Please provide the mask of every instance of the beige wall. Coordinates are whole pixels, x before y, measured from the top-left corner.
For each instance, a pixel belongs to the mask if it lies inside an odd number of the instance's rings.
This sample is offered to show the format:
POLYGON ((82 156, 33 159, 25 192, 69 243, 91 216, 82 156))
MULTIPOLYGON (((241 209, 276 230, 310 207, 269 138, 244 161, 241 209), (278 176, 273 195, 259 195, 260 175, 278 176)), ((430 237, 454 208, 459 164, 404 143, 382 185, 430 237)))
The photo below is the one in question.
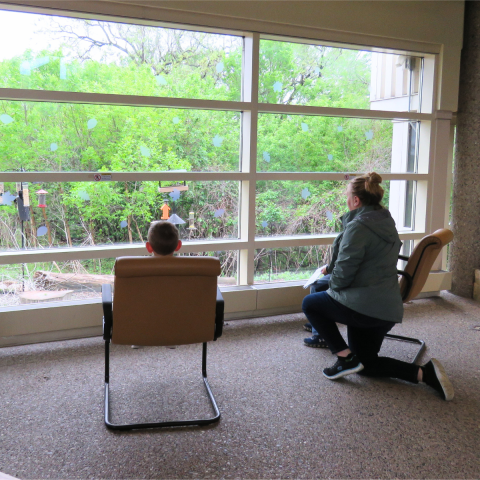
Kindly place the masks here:
POLYGON ((425 51, 440 54, 440 69, 437 76, 439 91, 437 109, 457 111, 460 57, 463 35, 464 1, 264 1, 232 1, 228 0, 206 1, 152 1, 144 0, 116 1, 6 0, 3 4, 26 5, 155 20, 159 20, 279 34, 292 35, 342 42, 425 51))

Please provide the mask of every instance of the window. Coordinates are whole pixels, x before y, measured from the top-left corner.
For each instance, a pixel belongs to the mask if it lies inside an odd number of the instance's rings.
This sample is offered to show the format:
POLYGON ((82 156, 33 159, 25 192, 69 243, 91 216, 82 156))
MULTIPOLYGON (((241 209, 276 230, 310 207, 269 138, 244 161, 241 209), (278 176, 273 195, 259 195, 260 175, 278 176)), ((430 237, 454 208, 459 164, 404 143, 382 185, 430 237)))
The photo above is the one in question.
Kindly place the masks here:
POLYGON ((307 278, 318 266, 328 261, 329 247, 341 227, 340 218, 346 210, 344 192, 349 177, 375 170, 384 176, 385 199, 403 236, 409 239, 422 237, 422 222, 414 220, 425 216, 429 177, 428 166, 433 88, 424 75, 427 55, 340 46, 331 43, 279 38, 250 33, 201 31, 121 22, 0 11, 0 24, 16 25, 11 51, 4 49, 0 61, 1 114, 0 119, 0 306, 21 304, 27 292, 36 292, 29 301, 58 301, 98 297, 97 281, 112 274, 113 258, 124 254, 143 255, 149 222, 172 215, 184 243, 182 255, 217 255, 222 261, 221 285, 298 281, 307 278))

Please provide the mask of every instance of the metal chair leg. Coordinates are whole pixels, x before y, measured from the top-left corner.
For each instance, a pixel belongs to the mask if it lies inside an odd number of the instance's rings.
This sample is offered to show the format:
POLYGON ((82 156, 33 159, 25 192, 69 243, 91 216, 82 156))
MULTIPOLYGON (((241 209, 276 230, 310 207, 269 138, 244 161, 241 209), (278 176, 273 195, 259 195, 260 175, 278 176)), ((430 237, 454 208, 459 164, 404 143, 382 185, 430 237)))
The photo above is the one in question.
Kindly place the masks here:
POLYGON ((415 344, 420 345, 420 347, 415 356, 412 362, 409 363, 413 364, 417 364, 417 362, 420 357, 423 353, 426 347, 425 342, 425 341, 419 339, 403 336, 391 334, 386 334, 385 337, 391 340, 402 341, 415 344))
POLYGON ((219 410, 207 378, 206 366, 207 344, 203 342, 202 361, 202 373, 203 379, 208 396, 215 414, 215 417, 204 419, 198 419, 179 421, 153 422, 130 424, 115 424, 110 421, 109 388, 109 342, 105 342, 105 397, 104 408, 105 424, 109 429, 116 430, 126 430, 139 429, 182 426, 205 425, 217 422, 220 418, 221 414, 219 410))

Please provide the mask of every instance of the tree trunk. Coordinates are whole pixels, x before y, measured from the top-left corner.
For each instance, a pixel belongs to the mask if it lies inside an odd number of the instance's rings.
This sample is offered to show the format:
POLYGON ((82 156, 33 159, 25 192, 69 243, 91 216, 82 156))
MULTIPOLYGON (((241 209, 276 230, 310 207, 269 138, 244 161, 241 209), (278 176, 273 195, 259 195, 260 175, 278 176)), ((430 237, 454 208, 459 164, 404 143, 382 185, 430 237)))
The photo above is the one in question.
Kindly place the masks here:
POLYGON ((133 240, 131 226, 131 215, 128 215, 127 218, 127 225, 128 229, 129 243, 133 243, 133 240))
POLYGON ((50 223, 48 221, 46 214, 46 209, 44 208, 42 208, 43 215, 47 229, 48 235, 48 239, 49 245, 51 248, 52 244, 52 240, 50 223))
POLYGON ((133 214, 132 216, 133 220, 136 226, 137 232, 140 238, 141 242, 144 242, 144 240, 141 233, 136 220, 134 216, 133 218, 133 214))
MULTIPOLYGON (((64 222, 67 239, 68 244, 71 248, 73 246, 69 225, 67 218, 67 210, 65 205, 62 201, 62 206, 64 217, 64 222)), ((64 192, 63 187, 64 186, 60 185, 60 192, 63 197, 64 192)))

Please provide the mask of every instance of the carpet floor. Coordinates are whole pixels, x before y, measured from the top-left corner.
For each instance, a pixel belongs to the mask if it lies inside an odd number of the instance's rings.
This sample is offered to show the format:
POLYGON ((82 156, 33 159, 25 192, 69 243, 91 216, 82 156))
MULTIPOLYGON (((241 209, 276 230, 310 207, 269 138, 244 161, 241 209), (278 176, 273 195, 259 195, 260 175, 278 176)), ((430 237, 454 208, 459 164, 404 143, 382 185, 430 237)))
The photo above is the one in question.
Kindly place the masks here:
MULTIPOLYGON (((427 350, 421 363, 434 356, 442 362, 455 388, 454 401, 444 402, 432 388, 392 379, 374 379, 353 375, 331 382, 322 375, 322 369, 334 362, 330 351, 304 347, 303 314, 296 314, 227 322, 222 338, 208 345, 208 378, 222 414, 220 422, 211 426, 173 428, 126 432, 110 432, 103 424, 103 394, 104 342, 98 337, 0 349, 0 472, 22 479, 288 478, 390 478, 413 479, 480 478, 480 365, 477 361, 480 342, 480 304, 443 292, 440 297, 418 300, 405 305, 405 321, 391 332, 426 339, 427 350)), ((113 345, 111 355, 111 395, 113 420, 120 422, 155 421, 212 415, 201 378, 201 346, 131 348, 113 345)), ((407 360, 413 358, 415 347, 405 343, 385 340, 381 354, 407 360)))

